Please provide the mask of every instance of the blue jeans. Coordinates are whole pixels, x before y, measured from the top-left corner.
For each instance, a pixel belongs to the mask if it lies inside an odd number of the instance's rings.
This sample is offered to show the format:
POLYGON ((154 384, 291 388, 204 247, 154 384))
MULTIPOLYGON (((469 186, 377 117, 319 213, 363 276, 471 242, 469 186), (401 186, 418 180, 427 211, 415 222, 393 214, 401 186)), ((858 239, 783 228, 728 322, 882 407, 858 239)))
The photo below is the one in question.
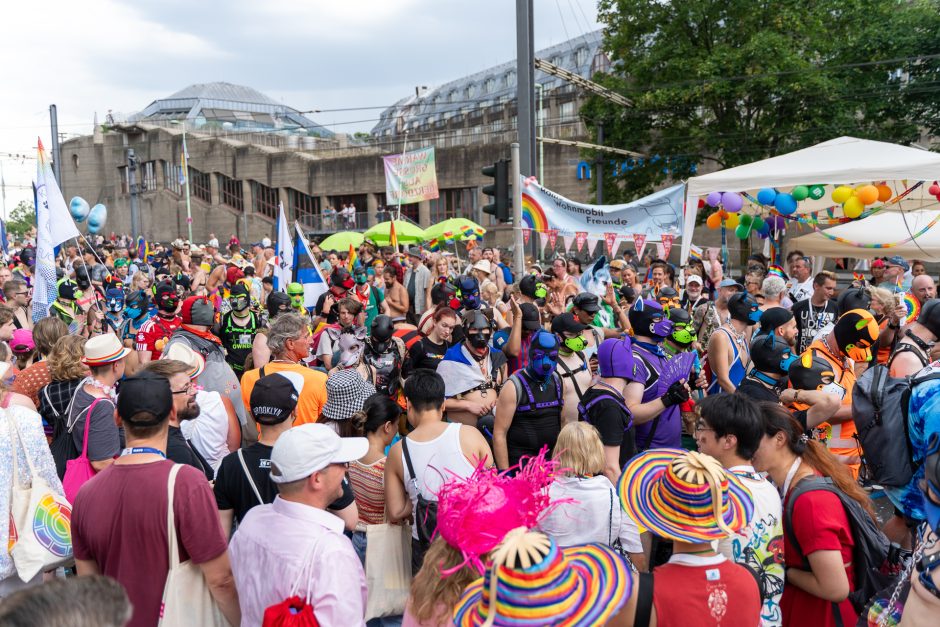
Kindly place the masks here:
MULTIPOLYGON (((367 544, 367 537, 365 532, 357 531, 352 534, 352 541, 353 547, 362 563, 365 569, 365 560, 367 544)), ((388 617, 374 618, 366 622, 367 627, 401 627, 403 616, 386 616, 388 617)))

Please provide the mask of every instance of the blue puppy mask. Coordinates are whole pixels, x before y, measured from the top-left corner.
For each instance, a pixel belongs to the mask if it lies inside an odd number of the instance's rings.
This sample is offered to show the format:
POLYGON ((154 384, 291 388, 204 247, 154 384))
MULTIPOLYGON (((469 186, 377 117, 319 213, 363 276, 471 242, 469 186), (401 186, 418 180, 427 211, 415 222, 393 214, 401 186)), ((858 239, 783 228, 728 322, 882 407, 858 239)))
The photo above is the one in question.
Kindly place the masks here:
POLYGON ((528 353, 529 359, 527 370, 533 378, 544 381, 549 378, 556 368, 558 357, 559 342, 557 336, 547 331, 539 330, 532 337, 528 353))

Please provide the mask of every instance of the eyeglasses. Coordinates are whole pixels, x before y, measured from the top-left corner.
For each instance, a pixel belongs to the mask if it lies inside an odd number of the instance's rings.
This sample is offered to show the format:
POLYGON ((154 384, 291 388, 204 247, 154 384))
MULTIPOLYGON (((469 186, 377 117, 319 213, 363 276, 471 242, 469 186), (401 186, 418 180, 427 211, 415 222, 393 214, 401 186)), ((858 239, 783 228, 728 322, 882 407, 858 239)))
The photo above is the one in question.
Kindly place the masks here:
POLYGON ((694 432, 711 431, 715 431, 715 429, 707 427, 707 425, 704 421, 700 420, 695 423, 694 432))
POLYGON ((190 382, 185 388, 176 391, 172 391, 173 396, 174 395, 184 394, 189 395, 193 395, 201 388, 190 382))

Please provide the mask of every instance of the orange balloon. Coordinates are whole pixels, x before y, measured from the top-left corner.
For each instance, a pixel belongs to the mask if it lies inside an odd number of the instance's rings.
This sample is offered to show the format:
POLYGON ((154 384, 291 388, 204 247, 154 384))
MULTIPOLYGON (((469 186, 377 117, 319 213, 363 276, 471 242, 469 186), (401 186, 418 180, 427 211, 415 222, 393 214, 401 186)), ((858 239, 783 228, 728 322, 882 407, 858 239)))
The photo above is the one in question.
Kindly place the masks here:
POLYGON ((722 220, 726 220, 728 218, 729 214, 728 212, 722 209, 723 210, 719 210, 718 214, 719 214, 722 220))
POLYGON ((883 183, 876 186, 878 190, 878 201, 885 202, 891 199, 892 195, 892 191, 890 187, 883 183))
POLYGON ((707 218, 706 222, 706 226, 710 229, 716 229, 720 228, 721 224, 721 217, 718 211, 712 214, 707 218))
POLYGON ((870 205, 877 201, 879 193, 877 188, 873 185, 869 184, 856 188, 856 197, 865 205, 870 205))

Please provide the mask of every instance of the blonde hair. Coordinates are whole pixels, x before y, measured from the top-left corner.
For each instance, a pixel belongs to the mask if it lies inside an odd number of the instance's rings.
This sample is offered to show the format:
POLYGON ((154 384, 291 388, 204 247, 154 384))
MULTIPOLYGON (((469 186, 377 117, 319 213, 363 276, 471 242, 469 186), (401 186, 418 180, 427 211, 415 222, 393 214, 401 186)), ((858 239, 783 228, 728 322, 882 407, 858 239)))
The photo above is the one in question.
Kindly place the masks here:
POLYGON ((84 356, 84 346, 86 342, 86 338, 76 335, 67 335, 60 338, 53 347, 48 357, 48 368, 53 381, 66 381, 81 378, 88 375, 88 368, 80 361, 84 356))
POLYGON ((553 458, 567 475, 588 476, 601 474, 605 466, 605 460, 603 446, 597 429, 592 425, 586 422, 573 422, 564 426, 558 436, 553 452, 553 458))
POLYGON ((877 301, 881 304, 885 313, 888 313, 896 307, 898 303, 893 293, 888 289, 880 287, 868 287, 872 300, 877 301))
MULTIPOLYGON (((480 577, 480 573, 466 563, 460 551, 451 546, 439 535, 432 541, 424 559, 422 567, 413 579, 410 592, 409 604, 411 613, 422 624, 439 624, 449 618, 453 608, 460 599, 466 587, 480 577), (440 572, 458 567, 461 563, 465 564, 445 578, 440 572), (438 616, 441 607, 445 609, 446 616, 438 616)), ((488 556, 481 556, 481 560, 486 562, 488 556)))

